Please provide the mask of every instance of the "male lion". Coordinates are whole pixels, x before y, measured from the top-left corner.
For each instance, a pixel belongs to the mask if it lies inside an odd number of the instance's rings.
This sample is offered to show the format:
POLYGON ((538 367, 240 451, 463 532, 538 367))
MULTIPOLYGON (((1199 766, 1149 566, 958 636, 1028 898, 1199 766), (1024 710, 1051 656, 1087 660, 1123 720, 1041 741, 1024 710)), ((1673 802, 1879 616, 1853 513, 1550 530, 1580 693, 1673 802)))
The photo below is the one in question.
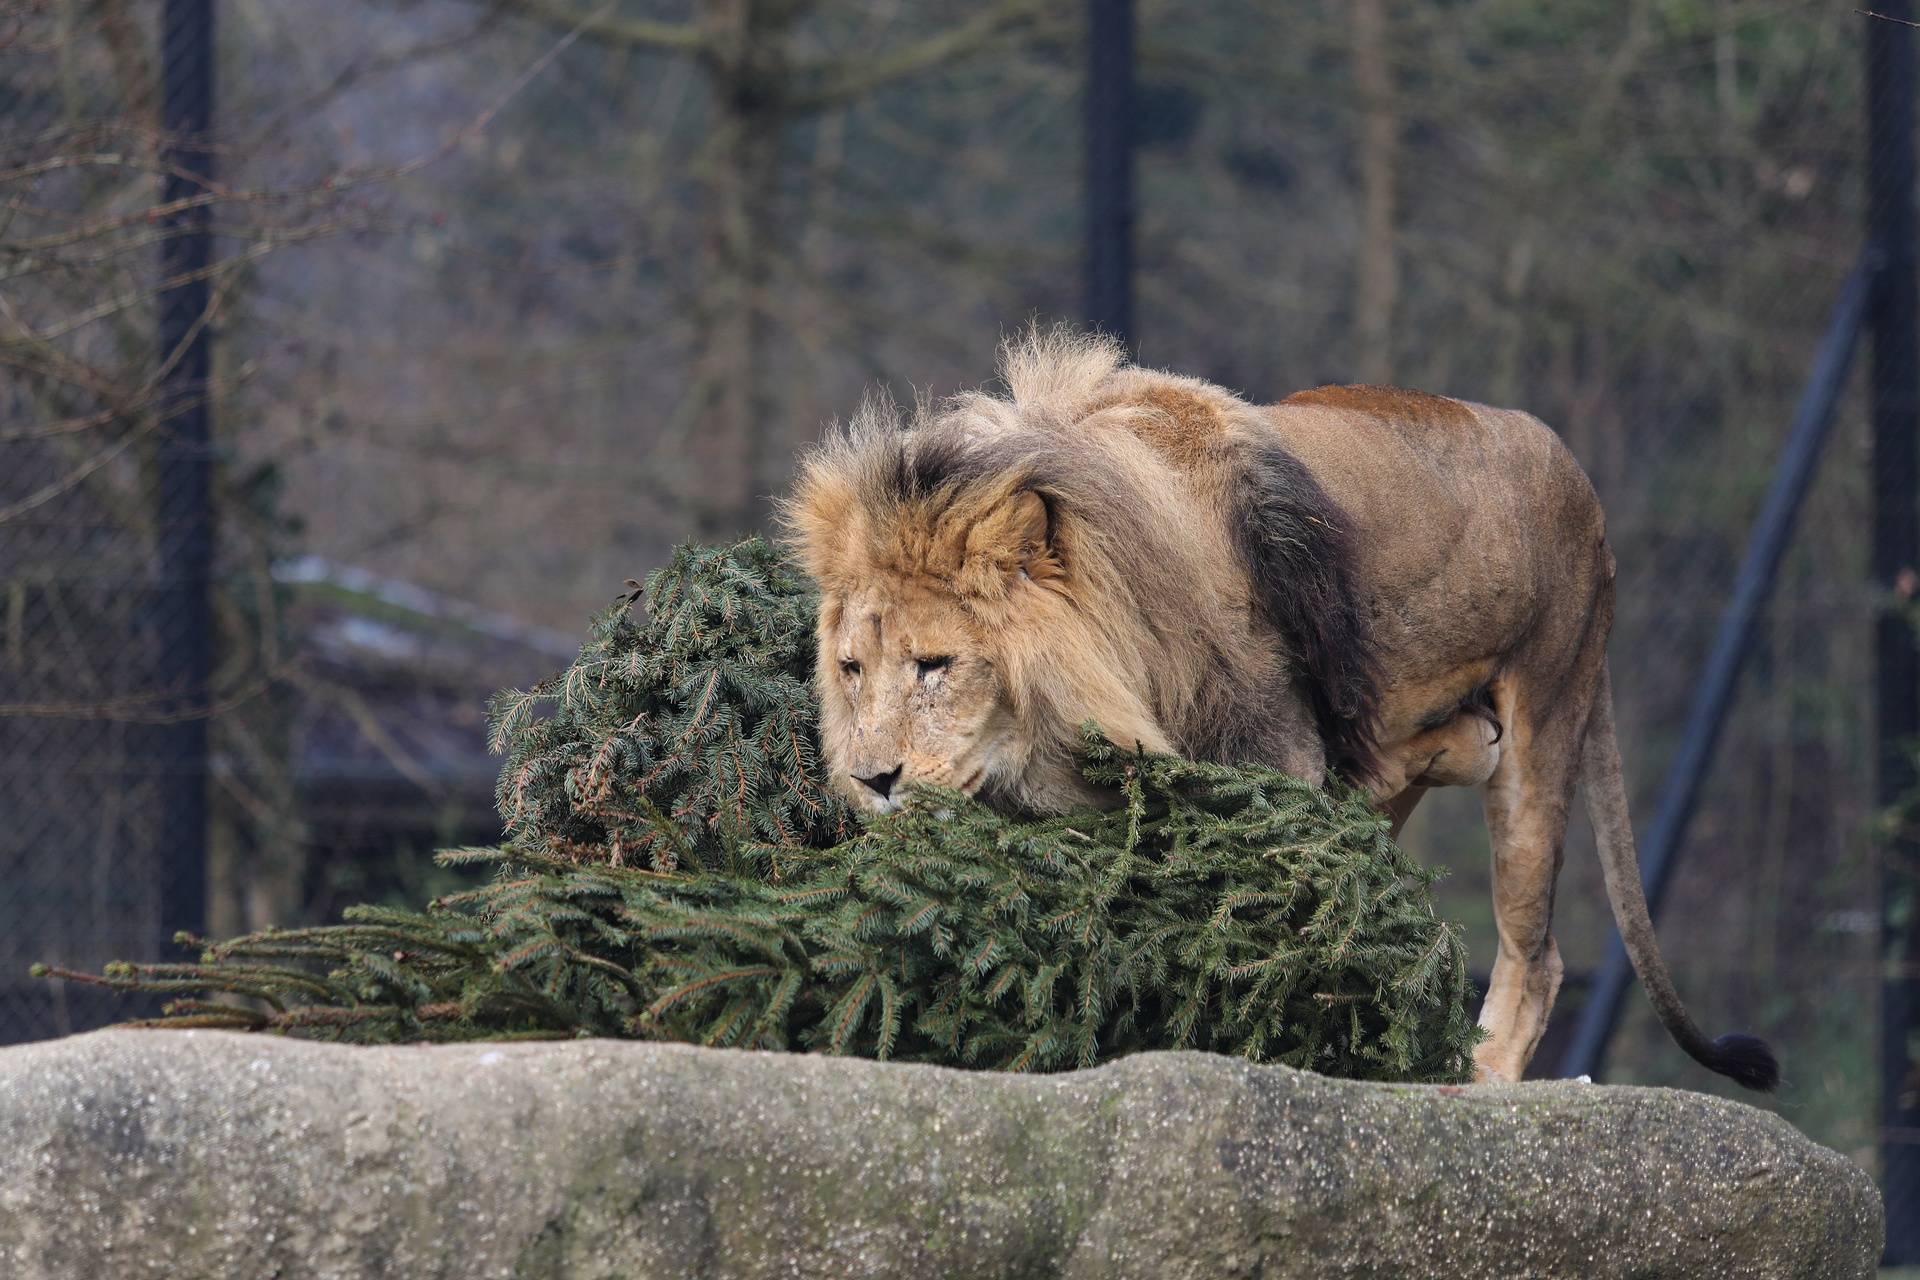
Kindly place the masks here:
POLYGON ((1613 614, 1614 566, 1592 485, 1556 436, 1532 415, 1380 386, 1322 387, 1261 408, 1204 381, 1128 366, 1118 346, 1095 337, 1032 333, 1003 351, 1004 396, 978 392, 916 410, 909 424, 878 399, 806 456, 784 516, 821 593, 817 679, 828 768, 850 799, 875 811, 893 807, 906 783, 941 783, 1008 810, 1044 814, 1095 801, 1073 762, 1078 726, 1092 720, 1115 742, 1215 761, 1264 763, 1317 783, 1329 772, 1368 788, 1398 828, 1430 786, 1479 786, 1492 839, 1498 950, 1480 1020, 1489 1033, 1475 1054, 1481 1079, 1518 1080, 1538 1045, 1563 973, 1549 923, 1572 787, 1583 781, 1613 910, 1638 975, 1670 1033, 1695 1060, 1752 1088, 1773 1088, 1778 1068, 1764 1043, 1738 1034, 1708 1041, 1673 990, 1644 901, 1614 733, 1605 646, 1613 614))

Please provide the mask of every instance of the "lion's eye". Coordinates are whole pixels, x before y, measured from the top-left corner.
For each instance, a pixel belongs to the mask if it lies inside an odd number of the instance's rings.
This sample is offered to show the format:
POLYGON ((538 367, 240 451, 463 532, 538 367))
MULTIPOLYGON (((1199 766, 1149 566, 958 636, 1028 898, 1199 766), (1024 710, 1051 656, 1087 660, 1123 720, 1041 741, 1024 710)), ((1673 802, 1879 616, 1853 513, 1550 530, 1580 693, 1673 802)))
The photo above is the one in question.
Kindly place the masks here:
POLYGON ((854 660, 843 660, 840 664, 840 668, 844 674, 851 677, 859 675, 861 670, 860 664, 854 660))
POLYGON ((939 656, 937 657, 925 657, 916 659, 916 664, 918 677, 923 679, 932 673, 945 670, 951 665, 952 660, 950 656, 939 656))

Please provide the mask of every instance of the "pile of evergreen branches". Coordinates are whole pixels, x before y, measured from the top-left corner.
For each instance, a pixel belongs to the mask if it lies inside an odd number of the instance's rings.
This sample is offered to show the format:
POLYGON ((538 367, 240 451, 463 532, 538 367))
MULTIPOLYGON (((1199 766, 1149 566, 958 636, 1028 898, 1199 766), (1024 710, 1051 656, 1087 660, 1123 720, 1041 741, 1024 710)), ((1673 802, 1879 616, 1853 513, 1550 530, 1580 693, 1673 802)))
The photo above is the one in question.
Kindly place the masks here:
POLYGON ((494 867, 487 886, 436 900, 423 912, 357 907, 342 925, 265 932, 202 946, 198 964, 111 965, 104 974, 40 973, 175 997, 155 1025, 267 1030, 362 1043, 576 1035, 629 1036, 1023 1070, 1082 1067, 1142 1048, 1198 1047, 1358 1078, 1449 1081, 1465 1077, 1476 1033, 1465 1013, 1466 962, 1457 931, 1433 916, 1426 873, 1392 845, 1380 816, 1357 794, 1315 790, 1273 771, 1146 756, 1088 737, 1084 769, 1122 801, 1114 809, 1040 821, 1009 821, 957 795, 936 794, 861 829, 821 777, 811 689, 813 602, 808 581, 763 541, 684 550, 646 583, 643 620, 623 602, 600 618, 575 665, 532 691, 502 694, 492 707, 506 839, 498 848, 448 851, 441 861, 494 867))

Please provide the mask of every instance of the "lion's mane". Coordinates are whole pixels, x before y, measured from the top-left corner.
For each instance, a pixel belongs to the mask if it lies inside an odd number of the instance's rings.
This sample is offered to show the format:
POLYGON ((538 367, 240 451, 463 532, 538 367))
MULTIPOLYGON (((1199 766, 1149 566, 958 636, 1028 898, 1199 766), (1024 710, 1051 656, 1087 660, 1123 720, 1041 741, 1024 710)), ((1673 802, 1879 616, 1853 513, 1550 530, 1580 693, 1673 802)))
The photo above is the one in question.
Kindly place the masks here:
MULTIPOLYGON (((1354 551, 1344 512, 1256 419, 1255 407, 1205 382, 1131 368, 1114 342, 1078 334, 1031 332, 1003 348, 999 391, 976 391, 901 413, 890 400, 871 396, 852 420, 806 455, 784 513, 795 547, 831 602, 883 581, 950 593, 992 639, 1041 788, 1050 763, 1066 763, 1085 720, 1125 735, 1131 708, 1142 709, 1172 748, 1197 759, 1264 762, 1297 767, 1301 730, 1316 731, 1325 754, 1313 763, 1359 779, 1371 769, 1378 677, 1365 618, 1352 586, 1354 551), (1038 494, 1047 511, 1044 555, 994 535, 1000 513, 1024 490, 1038 494), (1307 707, 1311 725, 1288 724, 1281 707, 1307 707)), ((831 751, 839 713, 827 698, 824 729, 831 751)), ((1049 808, 1049 795, 1009 797, 1049 808)))

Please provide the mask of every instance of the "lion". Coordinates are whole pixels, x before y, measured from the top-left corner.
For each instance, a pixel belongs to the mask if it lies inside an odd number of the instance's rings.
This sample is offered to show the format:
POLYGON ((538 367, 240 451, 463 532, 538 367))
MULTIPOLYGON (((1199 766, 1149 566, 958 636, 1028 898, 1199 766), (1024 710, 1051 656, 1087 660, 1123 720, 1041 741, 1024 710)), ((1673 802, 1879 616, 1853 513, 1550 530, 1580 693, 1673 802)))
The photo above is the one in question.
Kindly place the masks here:
POLYGON ((820 589, 817 678, 824 754, 836 786, 869 812, 895 808, 912 783, 954 788, 1009 813, 1048 814, 1102 801, 1075 766, 1079 727, 1091 721, 1116 743, 1208 761, 1261 763, 1319 785, 1331 776, 1367 790, 1398 830, 1430 788, 1479 787, 1492 842, 1498 948, 1481 1014, 1476 1079, 1519 1080, 1538 1046, 1562 978, 1550 923, 1572 789, 1582 783, 1614 915, 1636 971, 1668 1032, 1694 1060, 1753 1089, 1773 1089, 1779 1073, 1771 1051, 1753 1036, 1705 1037, 1681 1004, 1659 949, 1642 890, 1613 722, 1606 644, 1614 612, 1615 570, 1601 507, 1587 476, 1556 435, 1532 415, 1393 387, 1325 386, 1261 407, 1203 380, 1134 366, 1103 337, 1033 330, 1002 348, 1000 393, 980 390, 903 413, 872 396, 850 422, 804 454, 782 514, 790 541, 820 589))

